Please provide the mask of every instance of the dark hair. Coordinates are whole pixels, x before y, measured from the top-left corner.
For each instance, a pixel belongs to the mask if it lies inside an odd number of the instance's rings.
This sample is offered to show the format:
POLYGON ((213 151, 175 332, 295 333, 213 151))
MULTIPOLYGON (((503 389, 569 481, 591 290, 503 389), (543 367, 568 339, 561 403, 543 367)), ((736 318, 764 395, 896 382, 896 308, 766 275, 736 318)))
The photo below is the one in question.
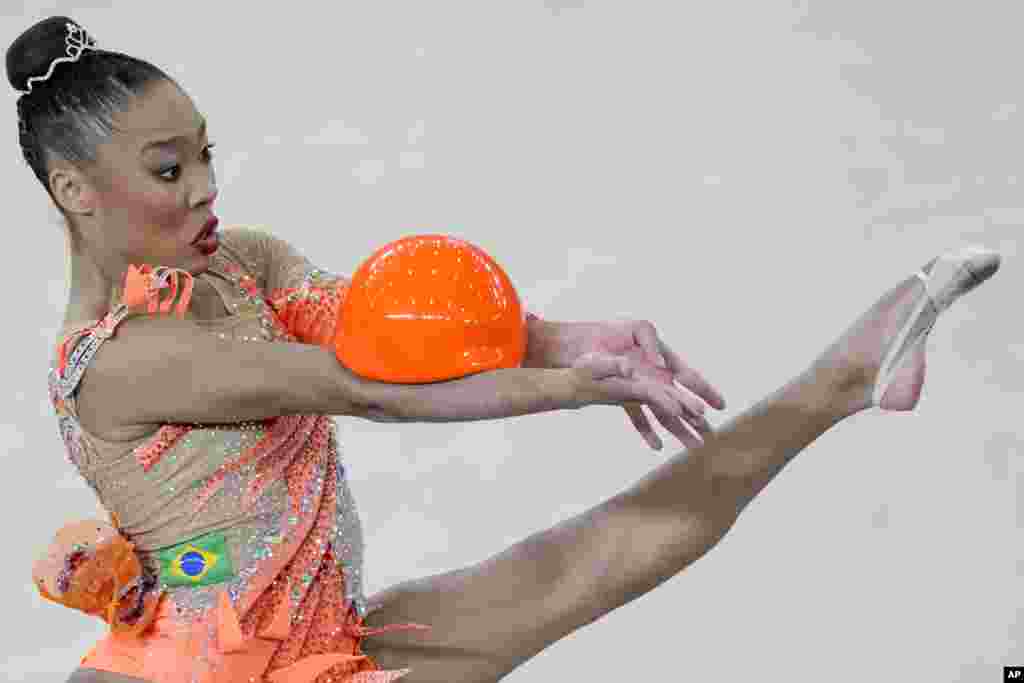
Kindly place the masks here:
MULTIPOLYGON (((113 133, 113 115, 126 109, 132 100, 143 93, 153 82, 164 80, 174 82, 165 72, 150 63, 119 53, 90 48, 83 51, 77 61, 57 64, 50 78, 44 81, 34 81, 32 91, 18 98, 19 140, 24 158, 52 198, 48 178, 48 160, 52 155, 77 164, 94 163, 97 145, 113 133)), ((65 16, 54 16, 39 22, 22 33, 9 47, 6 57, 8 80, 16 91, 28 90, 28 78, 44 76, 55 59, 68 56, 69 22, 85 32, 78 23, 65 16)))

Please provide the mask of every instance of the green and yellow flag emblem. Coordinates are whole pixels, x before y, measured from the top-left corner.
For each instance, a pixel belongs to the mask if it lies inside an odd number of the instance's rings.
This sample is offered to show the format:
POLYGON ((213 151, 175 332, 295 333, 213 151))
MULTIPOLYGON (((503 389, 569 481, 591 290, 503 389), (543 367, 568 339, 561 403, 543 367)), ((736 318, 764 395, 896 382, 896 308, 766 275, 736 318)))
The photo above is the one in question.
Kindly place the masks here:
POLYGON ((161 583, 167 586, 201 586, 217 584, 226 581, 235 576, 234 570, 224 535, 219 532, 214 532, 166 549, 158 554, 161 565, 161 583))

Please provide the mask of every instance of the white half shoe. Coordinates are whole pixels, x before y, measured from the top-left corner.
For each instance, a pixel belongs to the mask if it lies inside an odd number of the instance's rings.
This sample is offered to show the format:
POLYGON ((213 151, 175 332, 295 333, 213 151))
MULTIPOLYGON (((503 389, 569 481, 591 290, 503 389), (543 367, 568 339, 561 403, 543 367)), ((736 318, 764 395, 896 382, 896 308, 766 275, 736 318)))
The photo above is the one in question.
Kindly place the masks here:
POLYGON ((917 345, 924 342, 939 316, 944 311, 956 300, 988 279, 998 270, 1001 258, 998 252, 978 246, 968 246, 957 252, 949 252, 940 256, 931 263, 930 272, 925 273, 923 269, 914 274, 925 284, 926 294, 920 298, 913 311, 892 342, 883 360, 872 393, 871 406, 879 407, 902 362, 917 345))

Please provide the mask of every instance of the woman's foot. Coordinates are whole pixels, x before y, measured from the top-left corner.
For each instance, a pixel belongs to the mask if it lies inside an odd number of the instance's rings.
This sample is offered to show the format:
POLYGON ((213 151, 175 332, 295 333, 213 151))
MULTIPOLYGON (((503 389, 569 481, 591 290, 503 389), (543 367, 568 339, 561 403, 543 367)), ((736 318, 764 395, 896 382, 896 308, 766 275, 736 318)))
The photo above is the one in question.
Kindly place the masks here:
POLYGON ((918 403, 925 378, 927 337, 941 312, 959 297, 986 281, 999 269, 999 254, 988 250, 968 249, 934 258, 922 267, 921 273, 930 279, 928 284, 917 274, 909 277, 887 292, 843 333, 813 364, 812 371, 831 378, 845 409, 851 414, 877 405, 884 410, 911 411, 918 403), (903 333, 903 327, 919 310, 919 303, 924 307, 909 330, 903 333), (931 277, 941 258, 942 270, 931 277), (898 352, 892 348, 898 341, 904 347, 898 352), (882 363, 889 363, 883 375, 882 363), (880 396, 874 396, 878 383, 880 396))

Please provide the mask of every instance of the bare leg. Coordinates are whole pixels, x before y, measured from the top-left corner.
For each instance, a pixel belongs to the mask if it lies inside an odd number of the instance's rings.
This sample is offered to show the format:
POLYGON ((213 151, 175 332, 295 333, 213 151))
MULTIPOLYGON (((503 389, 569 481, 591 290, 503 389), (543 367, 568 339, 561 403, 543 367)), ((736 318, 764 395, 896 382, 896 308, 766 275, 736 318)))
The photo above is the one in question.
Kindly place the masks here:
POLYGON ((799 453, 837 423, 856 412, 846 407, 841 389, 823 372, 809 371, 798 376, 717 431, 704 435, 705 443, 673 457, 623 493, 604 503, 617 537, 609 537, 598 551, 605 557, 605 584, 596 586, 595 608, 602 610, 595 618, 655 588, 709 551, 734 524, 741 512, 799 453))
POLYGON ((525 539, 473 567, 402 583, 371 598, 370 607, 381 606, 366 618, 370 625, 409 621, 431 625, 431 631, 415 633, 397 632, 366 638, 363 648, 386 669, 412 667, 402 683, 425 683, 429 681, 494 682, 554 642, 660 585, 708 552, 729 529, 742 509, 796 454, 848 414, 840 405, 840 390, 828 372, 806 372, 705 439, 704 445, 676 455, 629 489, 583 513, 525 539))
MULTIPOLYGON (((924 287, 912 277, 889 291, 801 374, 714 433, 704 435, 705 444, 679 454, 618 495, 569 520, 528 537, 496 555, 470 567, 401 583, 370 598, 369 626, 409 621, 432 625, 431 631, 386 633, 365 639, 363 649, 387 669, 413 668, 403 683, 454 681, 462 683, 492 683, 561 638, 657 587, 711 550, 731 528, 742 511, 798 453, 838 422, 869 407, 869 397, 885 345, 908 317, 924 287)), ((916 403, 923 379, 924 346, 909 358, 893 387, 902 393, 898 409, 911 409, 916 403)))

